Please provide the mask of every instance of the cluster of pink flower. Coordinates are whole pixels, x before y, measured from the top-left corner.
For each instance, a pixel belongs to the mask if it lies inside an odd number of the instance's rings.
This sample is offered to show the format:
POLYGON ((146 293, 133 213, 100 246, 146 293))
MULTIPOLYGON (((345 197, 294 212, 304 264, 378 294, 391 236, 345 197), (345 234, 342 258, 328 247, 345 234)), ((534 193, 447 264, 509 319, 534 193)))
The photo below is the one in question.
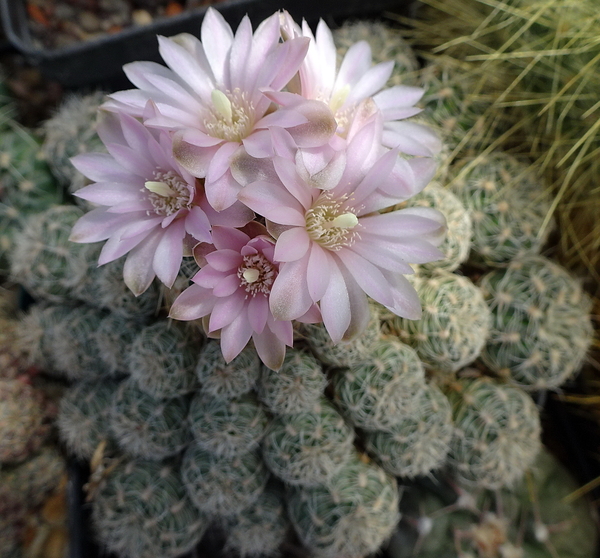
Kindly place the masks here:
POLYGON ((160 53, 167 65, 136 61, 123 68, 136 88, 109 95, 98 130, 108 152, 79 155, 72 162, 93 183, 76 193, 97 206, 77 221, 70 239, 78 243, 105 241, 98 264, 110 262, 125 255, 124 281, 137 296, 146 290, 155 278, 172 287, 184 256, 193 254, 202 268, 172 306, 171 317, 182 320, 205 318, 209 335, 220 335, 223 356, 230 362, 251 339, 261 359, 269 368, 278 369, 293 338, 293 321, 323 322, 334 343, 359 333, 370 319, 367 295, 401 317, 419 318, 420 301, 404 275, 413 272, 408 263, 424 263, 441 257, 437 247, 445 232, 444 218, 433 209, 417 208, 384 211, 418 193, 432 178, 440 142, 427 126, 405 120, 421 111, 415 106, 424 91, 412 86, 384 87, 393 69, 393 61, 372 66, 368 43, 356 42, 347 52, 338 70, 332 33, 321 20, 314 35, 306 22, 300 26, 286 13, 277 13, 261 23, 254 32, 247 16, 234 33, 217 10, 208 9, 201 28, 201 40, 189 34, 159 39, 160 53))

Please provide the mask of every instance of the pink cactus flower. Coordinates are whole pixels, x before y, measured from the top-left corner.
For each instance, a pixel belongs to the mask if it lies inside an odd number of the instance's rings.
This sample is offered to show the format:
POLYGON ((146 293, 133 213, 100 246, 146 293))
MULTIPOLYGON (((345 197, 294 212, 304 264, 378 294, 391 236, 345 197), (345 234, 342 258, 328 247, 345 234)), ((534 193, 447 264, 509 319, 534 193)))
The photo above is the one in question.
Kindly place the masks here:
POLYGON ((139 295, 147 289, 156 276, 169 288, 178 274, 183 255, 197 242, 211 242, 211 225, 225 223, 231 226, 242 226, 255 217, 251 211, 240 203, 233 204, 226 212, 217 213, 207 202, 202 183, 179 165, 172 155, 172 142, 168 133, 149 129, 131 116, 106 113, 98 128, 98 132, 109 153, 93 153, 78 155, 71 160, 74 166, 91 180, 92 184, 77 191, 76 195, 98 206, 80 218, 73 228, 70 240, 81 243, 106 241, 100 254, 99 266, 127 254, 124 269, 124 281, 134 294, 139 295))
POLYGON ((383 213, 379 211, 403 201, 423 188, 431 177, 430 165, 421 166, 422 159, 403 160, 395 149, 388 151, 366 168, 361 163, 361 153, 370 153, 373 140, 377 138, 377 119, 360 131, 348 145, 345 168, 338 182, 323 190, 306 182, 295 160, 275 156, 273 163, 276 177, 250 183, 238 195, 242 202, 266 218, 269 229, 277 239, 274 254, 275 261, 281 262, 279 272, 271 288, 270 308, 275 319, 284 321, 297 319, 318 301, 324 324, 334 342, 354 336, 364 328, 369 318, 367 295, 398 315, 413 319, 420 318, 421 308, 417 294, 403 274, 414 273, 409 263, 423 263, 439 259, 442 255, 435 246, 441 242, 445 233, 445 219, 438 211, 427 208, 402 209, 383 213))
MULTIPOLYGON (((181 320, 193 320, 209 316, 207 328, 209 335, 220 332, 221 347, 224 358, 228 362, 238 355, 251 338, 261 360, 269 367, 276 370, 282 365, 287 346, 293 346, 293 328, 290 320, 276 320, 269 309, 269 299, 272 287, 279 273, 279 267, 273 258, 275 246, 267 231, 252 237, 241 230, 223 227, 213 227, 214 250, 204 255, 205 262, 202 268, 192 279, 194 284, 187 288, 175 301, 171 308, 170 317, 181 320)), ((311 321, 318 321, 318 311, 308 306, 305 319, 311 321)))
POLYGON ((289 129, 302 145, 312 146, 326 143, 335 130, 335 122, 331 113, 322 103, 307 101, 300 107, 270 112, 271 102, 262 91, 279 91, 295 75, 308 49, 308 39, 302 37, 280 43, 279 14, 275 14, 261 23, 254 33, 248 17, 244 17, 235 34, 217 10, 208 8, 201 29, 201 41, 187 33, 170 38, 159 37, 159 50, 168 67, 152 62, 134 62, 124 67, 125 73, 137 89, 114 93, 105 105, 106 109, 125 112, 142 119, 147 102, 153 101, 157 113, 144 121, 147 125, 174 131, 174 154, 179 163, 196 177, 204 178, 207 198, 214 209, 220 211, 232 205, 241 187, 230 172, 230 163, 235 154, 243 148, 251 157, 269 157, 272 153, 271 137, 267 129, 276 126, 289 129))

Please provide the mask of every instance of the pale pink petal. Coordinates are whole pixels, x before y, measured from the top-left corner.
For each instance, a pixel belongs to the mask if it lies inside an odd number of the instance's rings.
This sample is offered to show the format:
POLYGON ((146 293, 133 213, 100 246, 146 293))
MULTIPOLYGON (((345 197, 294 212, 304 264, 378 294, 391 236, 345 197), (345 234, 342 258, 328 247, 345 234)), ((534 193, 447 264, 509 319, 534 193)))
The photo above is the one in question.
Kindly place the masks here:
POLYGON ((399 108, 404 108, 413 107, 422 97, 424 93, 424 88, 402 85, 397 85, 384 90, 378 93, 373 97, 377 105, 384 113, 388 110, 393 110, 399 108))
POLYGON ((272 136, 270 130, 258 130, 242 140, 243 145, 248 155, 260 159, 273 156, 273 151, 272 136))
POLYGON ((431 128, 425 125, 407 121, 396 121, 386 123, 382 138, 382 142, 386 147, 399 149, 403 153, 416 156, 432 157, 441 151, 442 145, 440 138, 431 128))
POLYGON ((363 257, 378 267, 399 273, 410 274, 413 270, 407 262, 417 263, 410 259, 405 259, 406 253, 402 251, 402 243, 399 250, 396 243, 391 242, 383 245, 375 239, 372 243, 363 237, 360 242, 356 243, 348 249, 363 257))
POLYGON ((225 298, 216 298, 209 322, 209 331, 213 332, 230 324, 235 320, 242 318, 243 321, 248 321, 244 310, 245 292, 239 288, 235 293, 225 298))
POLYGON ((217 297, 221 298, 231 296, 240 286, 240 279, 237 275, 237 272, 232 274, 224 277, 219 283, 214 286, 212 294, 217 297))
POLYGON ((246 317, 242 313, 235 318, 231 323, 224 327, 221 333, 221 348, 224 360, 228 362, 232 361, 246 346, 252 334, 252 329, 246 317))
POLYGON ((207 315, 212 311, 213 303, 213 299, 210 295, 210 291, 198 285, 193 284, 185 290, 179 295, 170 308, 169 317, 184 321, 195 320, 207 315))
POLYGON ((353 278, 349 272, 344 266, 340 266, 339 269, 343 276, 348 294, 350 306, 351 316, 350 323, 343 336, 343 341, 349 341, 364 331, 367 326, 370 319, 370 307, 366 296, 363 291, 353 278))
POLYGON ((346 100, 346 105, 352 105, 357 103, 364 99, 372 96, 383 88, 391 75, 394 65, 394 61, 386 61, 368 69, 353 86, 346 100))
POLYGON ((329 270, 329 282, 326 290, 320 301, 320 306, 323 322, 333 342, 338 343, 342 338, 350 323, 351 317, 351 311, 349 299, 345 281, 338 267, 334 263, 329 270))
MULTIPOLYGON (((115 260, 121 257, 134 248, 150 235, 147 231, 143 233, 126 239, 123 239, 118 235, 111 236, 104 245, 99 255, 98 264, 101 265, 115 260)), ((152 259, 147 264, 151 266, 152 259)))
POLYGON ((336 252, 336 256, 340 259, 357 283, 367 295, 385 305, 392 304, 392 295, 389 285, 380 269, 361 256, 345 248, 336 252))
POLYGON ((215 79, 217 83, 223 83, 226 61, 228 55, 233 41, 233 33, 229 25, 218 11, 211 7, 209 7, 204 17, 201 27, 201 40, 207 59, 214 74, 215 79))
POLYGON ((347 85, 354 85, 371 67, 371 50, 369 45, 364 41, 359 41, 351 46, 348 50, 340 66, 335 84, 335 90, 341 89, 347 85))
POLYGON ((124 202, 141 201, 144 199, 139 188, 134 187, 130 184, 124 183, 98 182, 79 189, 76 192, 77 197, 81 198, 96 204, 107 206, 117 205, 124 202))
POLYGON ((281 367, 284 361, 286 350, 285 343, 281 342, 278 338, 269 328, 265 328, 261 333, 253 333, 252 337, 255 348, 261 361, 269 368, 273 370, 279 370, 281 367))
POLYGON ((419 210, 414 213, 410 207, 411 211, 404 209, 382 214, 378 214, 370 216, 361 217, 360 222, 366 232, 372 235, 381 235, 393 238, 406 235, 411 236, 427 234, 438 231, 440 226, 444 227, 445 221, 437 210, 421 212, 422 209, 430 210, 432 208, 413 208, 419 210))
MULTIPOLYGON (((254 332, 258 334, 262 333, 265 327, 270 312, 268 300, 265 296, 256 295, 258 296, 251 297, 247 307, 248 319, 254 332)), ((239 286, 239 279, 238 284, 239 286)))
POLYGON ((235 33, 235 37, 231 47, 231 50, 227 60, 228 64, 226 68, 228 88, 232 90, 237 87, 243 90, 247 90, 245 77, 249 60, 252 53, 252 43, 253 35, 252 26, 246 14, 240 23, 235 33))
POLYGON ((178 274, 183 256, 183 240, 185 236, 185 224, 183 220, 178 220, 171 224, 168 228, 164 229, 153 256, 153 262, 152 266, 157 276, 163 284, 169 288, 172 286, 178 274))
POLYGON ((242 227, 252 220, 255 217, 253 211, 240 202, 236 202, 229 207, 219 212, 213 209, 208 203, 202 204, 202 208, 210 223, 214 226, 242 227))
POLYGON ((388 178, 394 167, 398 158, 398 153, 394 149, 386 153, 381 157, 377 161, 369 170, 361 182, 355 186, 353 198, 355 204, 360 205, 366 199, 388 178))
POLYGON ((301 258, 306 254, 311 241, 304 227, 294 227, 283 232, 278 238, 276 243, 274 256, 276 261, 283 262, 288 262, 297 260, 301 258))
POLYGON ((183 141, 180 133, 175 133, 173 140, 173 154, 175 158, 180 165, 194 176, 200 178, 205 178, 208 168, 213 156, 219 148, 219 145, 208 147, 199 147, 183 141))
POLYGON ((223 272, 232 270, 238 267, 241 263, 241 257, 238 251, 234 249, 220 249, 206 255, 205 257, 207 262, 215 270, 223 272))
POLYGON ((280 186, 266 182, 257 181, 243 188, 238 195, 238 199, 248 207, 267 219, 276 223, 293 225, 298 226, 305 226, 305 220, 304 215, 305 209, 293 196, 280 186))
POLYGON ((231 269, 225 272, 216 270, 208 265, 204 265, 193 277, 193 282, 202 287, 208 289, 213 289, 216 285, 222 281, 224 277, 231 273, 231 269))
POLYGON ((130 251, 125 262, 123 271, 124 281, 128 288, 137 296, 146 291, 154 279, 155 275, 152 265, 153 256, 162 235, 158 231, 147 237, 137 246, 130 251))
POLYGON ((300 177, 297 172, 296 167, 293 161, 280 157, 273 157, 273 166, 281 182, 292 196, 297 199, 304 208, 308 208, 312 203, 312 190, 300 177))
POLYGON ((114 231, 117 228, 127 221, 127 217, 121 215, 111 214, 107 213, 106 208, 95 208, 90 211, 78 219, 73 228, 70 235, 69 240, 78 243, 88 243, 106 240, 114 231))
POLYGON ((328 287, 331 267, 335 265, 327 251, 315 243, 311 245, 307 269, 307 285, 310 296, 315 302, 320 300, 328 287))
POLYGON ((224 142, 214 154, 210 162, 205 182, 213 184, 223 176, 228 171, 231 164, 231 158, 238 149, 240 144, 233 142, 224 142))
POLYGON ((308 256, 299 260, 282 264, 280 267, 279 273, 272 286, 270 297, 270 307, 273 317, 277 320, 293 320, 307 312, 313 303, 308 291, 306 280, 306 272, 308 261, 308 256))
POLYGON ((389 272, 384 270, 383 273, 391 286, 393 301, 393 305, 387 305, 380 301, 378 301, 394 313, 402 317, 415 320, 420 318, 422 314, 422 307, 417 292, 407 279, 402 275, 389 272))
POLYGON ((129 146, 117 144, 109 144, 105 146, 116 162, 132 174, 144 177, 152 177, 153 173, 155 169, 150 160, 142 154, 136 152, 131 148, 129 146))
POLYGON ((242 231, 229 227, 215 226, 213 229, 213 243, 218 250, 223 250, 234 251, 238 253, 238 259, 239 257, 239 253, 242 249, 249 241, 250 237, 242 231))
POLYGON ((75 156, 69 160, 76 169, 89 179, 95 182, 112 182, 114 183, 127 182, 131 174, 116 163, 111 155, 103 153, 86 153, 75 156))
POLYGON ((211 224, 205 212, 198 206, 194 206, 190 210, 185 219, 185 230, 197 240, 203 242, 211 242, 212 238, 210 232, 211 224))

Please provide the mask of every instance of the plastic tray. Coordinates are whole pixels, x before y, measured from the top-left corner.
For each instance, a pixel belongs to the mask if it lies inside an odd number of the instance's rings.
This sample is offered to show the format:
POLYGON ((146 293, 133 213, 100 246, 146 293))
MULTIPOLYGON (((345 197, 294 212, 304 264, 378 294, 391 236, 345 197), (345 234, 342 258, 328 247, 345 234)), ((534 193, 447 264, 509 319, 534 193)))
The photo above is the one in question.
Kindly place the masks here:
MULTIPOLYGON (((158 52, 156 35, 172 36, 179 33, 186 32, 199 36, 200 26, 207 7, 197 8, 172 17, 159 19, 146 26, 128 28, 119 33, 57 49, 45 49, 36 45, 30 33, 26 8, 26 0, 0 0, 0 12, 5 35, 14 48, 23 55, 30 64, 37 66, 46 78, 57 81, 66 88, 78 88, 102 86, 109 88, 120 88, 128 83, 121 69, 123 64, 138 60, 161 61, 158 52)), ((287 9, 297 21, 304 18, 311 24, 323 17, 330 25, 347 18, 375 16, 385 10, 392 10, 398 13, 405 12, 415 3, 411 0, 333 0, 248 0, 226 0, 215 5, 234 29, 247 13, 254 25, 281 9, 287 9)))

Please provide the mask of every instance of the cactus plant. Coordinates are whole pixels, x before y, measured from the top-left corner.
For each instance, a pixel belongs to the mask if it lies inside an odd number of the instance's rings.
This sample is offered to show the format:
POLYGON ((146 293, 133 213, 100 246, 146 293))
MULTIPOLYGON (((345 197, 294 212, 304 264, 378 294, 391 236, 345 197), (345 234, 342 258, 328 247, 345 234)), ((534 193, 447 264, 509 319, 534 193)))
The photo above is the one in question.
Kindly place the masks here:
POLYGON ((0 379, 0 463, 9 463, 22 461, 30 455, 39 449, 50 433, 50 427, 46 420, 44 393, 20 379, 0 379))
POLYGON ((388 87, 404 84, 414 85, 412 75, 419 66, 416 56, 412 49, 402 36, 401 32, 393 27, 389 23, 382 21, 355 20, 344 22, 340 28, 333 30, 333 36, 338 52, 338 60, 341 60, 349 48, 354 44, 360 41, 365 41, 370 45, 374 63, 382 63, 390 60, 394 60, 394 70, 388 81, 388 87))
POLYGON ((418 265, 418 271, 428 271, 439 268, 444 269, 451 272, 455 270, 468 259, 471 245, 472 228, 471 217, 462 201, 449 189, 442 186, 436 182, 432 182, 424 190, 406 202, 406 207, 432 207, 439 210, 445 216, 448 230, 445 239, 438 248, 444 255, 443 259, 428 263, 418 265))
POLYGON ((188 393, 197 388, 198 384, 195 372, 199 346, 198 339, 189 329, 177 322, 162 319, 141 329, 131 344, 127 357, 127 366, 129 372, 140 388, 155 398, 168 398, 188 393))
POLYGON ((289 485, 314 486, 327 482, 351 457, 353 449, 354 432, 331 403, 323 398, 309 410, 292 415, 281 416, 274 419, 265 437, 263 445, 263 457, 270 470, 279 478, 289 485))
POLYGON ((339 372, 335 379, 335 397, 344 413, 355 426, 367 430, 386 430, 405 420, 412 412, 416 397, 425 387, 425 375, 424 368, 414 349, 392 339, 382 339, 372 349, 369 361, 339 372))
POLYGON ((403 341, 414 347, 421 360, 435 370, 446 373, 454 372, 474 361, 480 354, 489 333, 491 314, 480 290, 469 278, 439 269, 432 273, 430 277, 415 277, 414 284, 422 303, 423 310, 422 317, 418 320, 409 320, 397 317, 390 321, 391 330, 403 341))
POLYGON ((402 420, 389 429, 365 433, 366 448, 376 459, 387 472, 393 475, 408 478, 422 476, 443 465, 448 453, 453 432, 452 411, 449 401, 435 384, 429 384, 419 391, 411 408, 411 412, 401 418, 402 420))
POLYGON ((325 485, 319 485, 313 488, 291 488, 288 495, 288 513, 294 527, 302 542, 319 558, 359 558, 376 551, 391 534, 399 519, 398 505, 399 495, 396 481, 378 466, 373 463, 366 463, 354 455, 352 460, 347 464, 325 485))
POLYGON ((107 375, 112 376, 123 376, 129 374, 128 357, 133 343, 140 333, 145 324, 133 318, 124 318, 118 314, 108 313, 97 324, 94 337, 96 347, 105 369, 107 375))
POLYGON ((260 373, 260 361, 254 347, 248 346, 236 357, 229 363, 225 363, 219 344, 214 341, 209 341, 202 350, 199 356, 195 371, 204 393, 209 394, 218 399, 232 399, 243 395, 251 391, 255 386, 260 373))
POLYGON ((96 131, 98 109, 104 100, 106 95, 102 90, 84 94, 72 93, 65 97, 52 116, 42 124, 42 130, 44 137, 42 148, 53 174, 59 182, 68 188, 69 192, 73 193, 82 187, 86 185, 86 179, 70 162, 70 158, 82 153, 99 152, 106 151, 96 131))
POLYGON ((235 518, 227 531, 226 549, 234 552, 242 558, 253 558, 273 556, 278 556, 278 549, 285 540, 290 524, 285 511, 285 504, 283 491, 278 487, 268 484, 266 488, 251 505, 240 512, 235 518))
POLYGON ((454 177, 451 183, 452 189, 463 203, 469 212, 472 220, 472 240, 470 261, 476 264, 490 266, 498 266, 525 254, 535 254, 540 252, 551 230, 550 226, 541 229, 550 209, 550 199, 548 190, 527 164, 504 152, 495 152, 484 157, 479 157, 462 168, 455 166, 452 170, 454 177))
POLYGON ((140 457, 145 459, 158 460, 177 454, 187 446, 191 438, 187 419, 188 407, 188 401, 184 396, 170 399, 156 399, 138 388, 136 382, 130 379, 121 383, 114 394, 109 414, 109 423, 110 429, 121 449, 132 457, 140 457))
POLYGON ((213 517, 222 518, 231 518, 255 502, 263 491, 269 478, 269 474, 258 452, 252 451, 240 454, 232 458, 220 457, 203 449, 196 443, 192 443, 184 453, 181 469, 181 477, 186 490, 194 504, 204 513, 213 517))
POLYGON ((274 371, 264 367, 261 374, 258 388, 259 398, 268 408, 271 412, 277 415, 283 415, 299 413, 310 409, 322 396, 327 383, 327 379, 323 372, 321 364, 311 355, 302 351, 294 349, 288 349, 282 366, 279 371, 274 371))
POLYGON ((201 515, 189 500, 182 485, 176 468, 170 463, 139 460, 123 461, 117 462, 102 482, 92 503, 92 519, 97 537, 104 547, 124 558, 173 558, 190 550, 200 541, 210 521, 201 515))
POLYGON ((541 447, 540 435, 541 431, 539 411, 530 396, 518 387, 495 382, 488 378, 458 380, 449 397, 453 405, 453 414, 455 429, 449 456, 449 462, 459 480, 467 484, 493 489, 510 486, 520 479, 535 459, 541 447))
POLYGON ((269 419, 263 407, 252 393, 246 394, 238 398, 226 400, 215 399, 211 394, 201 391, 196 393, 190 405, 189 420, 191 430, 198 445, 208 451, 218 456, 231 457, 257 448, 265 433, 269 419))
POLYGON ((371 305, 371 317, 364 331, 352 340, 343 340, 338 343, 333 343, 326 329, 323 324, 301 324, 300 333, 306 340, 316 357, 325 364, 335 367, 345 367, 368 360, 369 351, 373 343, 379 338, 381 334, 379 312, 376 305, 371 305))
POLYGON ((80 288, 81 283, 85 283, 93 260, 89 253, 98 250, 94 244, 73 244, 68 240, 72 227, 77 219, 84 213, 74 205, 57 205, 29 217, 22 231, 17 235, 10 257, 10 271, 13 278, 21 284, 35 297, 57 303, 72 299, 74 289, 80 288))
POLYGON ((39 451, 23 462, 11 467, 4 466, 0 471, 0 483, 8 499, 12 494, 25 502, 27 507, 32 508, 39 506, 44 500, 47 495, 66 479, 66 459, 55 445, 48 444, 41 447, 39 451))
POLYGON ((98 378, 79 381, 70 386, 61 399, 57 419, 57 424, 61 438, 70 452, 79 458, 85 460, 90 460, 99 444, 104 441, 112 440, 113 437, 109 428, 109 418, 114 398, 120 382, 115 379, 98 378))
POLYGON ((99 377, 105 374, 107 370, 102 358, 95 339, 98 323, 105 317, 105 313, 93 307, 82 305, 70 309, 48 334, 50 338, 50 360, 53 370, 69 379, 78 379, 99 377))
POLYGON ((493 270, 481 279, 481 288, 492 312, 492 325, 490 335, 481 355, 483 361, 494 371, 527 389, 555 389, 576 373, 581 366, 592 341, 593 331, 590 315, 591 303, 578 282, 561 266, 541 256, 516 259, 504 270, 493 270))

